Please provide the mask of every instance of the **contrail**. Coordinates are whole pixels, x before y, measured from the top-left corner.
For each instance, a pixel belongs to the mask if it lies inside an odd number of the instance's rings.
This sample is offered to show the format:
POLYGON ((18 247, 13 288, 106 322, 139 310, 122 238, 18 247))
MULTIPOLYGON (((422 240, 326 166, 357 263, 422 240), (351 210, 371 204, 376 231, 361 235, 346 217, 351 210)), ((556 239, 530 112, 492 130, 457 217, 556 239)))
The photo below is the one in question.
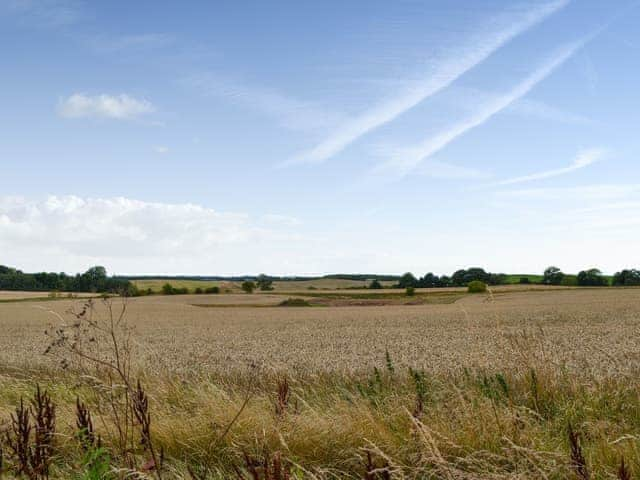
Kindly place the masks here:
POLYGON ((390 160, 376 167, 373 173, 392 173, 402 177, 427 158, 431 156, 468 131, 483 124, 495 115, 525 95, 539 83, 546 78, 570 58, 586 43, 587 38, 576 42, 572 43, 559 50, 554 56, 524 80, 508 92, 496 98, 469 117, 447 129, 417 145, 409 148, 399 150, 390 160))
POLYGON ((566 174, 586 167, 593 164, 602 159, 606 152, 604 149, 590 149, 579 152, 577 156, 569 166, 513 178, 494 183, 493 186, 502 186, 509 185, 550 178, 566 174))
POLYGON ((472 39, 461 52, 456 52, 435 69, 435 74, 416 84, 401 95, 388 101, 379 104, 343 124, 338 131, 313 148, 283 163, 283 165, 324 162, 370 131, 393 120, 397 117, 448 86, 463 74, 484 61, 494 52, 510 41, 568 4, 571 0, 557 0, 542 5, 527 12, 503 30, 481 39, 472 39))

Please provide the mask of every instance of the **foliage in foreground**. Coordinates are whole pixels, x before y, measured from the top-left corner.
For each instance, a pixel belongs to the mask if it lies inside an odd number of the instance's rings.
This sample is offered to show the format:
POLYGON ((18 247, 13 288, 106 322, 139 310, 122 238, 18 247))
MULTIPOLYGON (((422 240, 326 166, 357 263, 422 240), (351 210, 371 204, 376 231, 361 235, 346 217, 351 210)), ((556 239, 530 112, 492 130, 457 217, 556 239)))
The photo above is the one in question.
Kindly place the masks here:
POLYGON ((121 311, 107 301, 107 318, 95 316, 91 302, 72 314, 72 323, 61 319, 49 333, 52 339, 47 353, 59 359, 64 369, 58 372, 0 373, 0 405, 5 473, 33 479, 50 478, 264 479, 311 478, 398 479, 402 478, 501 479, 631 478, 640 468, 636 434, 640 428, 640 381, 635 373, 618 373, 614 364, 607 375, 591 375, 588 364, 577 373, 566 366, 548 361, 537 334, 513 336, 510 365, 490 371, 452 367, 448 374, 406 368, 394 362, 394 351, 388 352, 378 368, 362 374, 298 374, 253 368, 241 373, 176 377, 165 372, 142 373, 134 362, 130 327, 126 323, 126 303, 121 311))
POLYGON ((467 289, 469 294, 470 293, 483 293, 487 291, 487 286, 484 282, 480 281, 473 281, 468 284, 468 285, 467 289))

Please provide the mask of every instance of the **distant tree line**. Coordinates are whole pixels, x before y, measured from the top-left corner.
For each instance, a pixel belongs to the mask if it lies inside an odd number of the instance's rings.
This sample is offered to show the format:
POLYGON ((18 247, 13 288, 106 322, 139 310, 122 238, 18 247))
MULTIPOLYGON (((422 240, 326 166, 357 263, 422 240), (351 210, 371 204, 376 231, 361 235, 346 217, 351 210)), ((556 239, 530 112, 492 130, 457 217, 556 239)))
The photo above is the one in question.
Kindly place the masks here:
POLYGON ((634 269, 625 269, 614 274, 610 279, 604 276, 600 270, 596 268, 592 268, 581 271, 576 275, 569 275, 564 273, 557 267, 551 266, 544 271, 542 283, 550 285, 583 286, 640 286, 640 270, 634 269))
POLYGON ((108 276, 105 268, 101 266, 92 267, 82 274, 70 275, 63 273, 25 273, 20 270, 6 266, 0 264, 0 290, 44 291, 111 293, 135 294, 136 288, 129 280, 113 276, 108 276))
MULTIPOLYGON (((479 281, 489 285, 497 285, 506 283, 507 275, 487 272, 483 269, 474 267, 475 268, 463 269, 458 270, 450 276, 445 275, 439 276, 430 272, 419 278, 408 272, 401 276, 395 288, 429 288, 460 287, 465 286, 474 281, 479 281)), ((370 286, 372 288, 381 288, 379 283, 375 279, 370 286)))
POLYGON ((615 286, 640 286, 640 270, 634 269, 626 269, 619 272, 615 273, 612 279, 612 284, 615 286))
MULTIPOLYGON (((610 278, 603 275, 599 269, 593 268, 582 270, 576 275, 566 274, 557 267, 551 266, 544 270, 541 280, 537 275, 538 282, 526 276, 519 278, 517 283, 524 284, 532 284, 537 283, 547 285, 580 286, 640 286, 640 269, 626 269, 616 273, 610 278)), ((432 273, 428 273, 422 277, 417 277, 409 272, 405 273, 392 288, 428 288, 461 287, 467 286, 472 282, 478 281, 488 285, 501 285, 515 283, 507 274, 486 272, 483 268, 475 268, 461 269, 455 272, 450 276, 445 275, 439 276, 432 273)), ((378 289, 385 288, 376 277, 369 285, 369 289, 378 289)))
MULTIPOLYGON (((0 265, 0 290, 118 293, 133 296, 154 293, 150 291, 139 291, 128 277, 109 276, 103 266, 92 267, 82 274, 70 275, 63 273, 26 273, 11 267, 0 265)), ((398 281, 391 288, 413 289, 421 288, 463 287, 477 281, 490 285, 500 285, 514 282, 507 274, 487 272, 482 268, 459 269, 450 276, 428 273, 420 278, 409 272, 401 276, 379 275, 355 275, 339 274, 316 278, 336 278, 356 280, 370 280, 369 289, 383 289, 382 281, 398 281)), ((525 276, 519 279, 520 284, 538 283, 546 285, 585 286, 640 286, 640 269, 625 269, 616 273, 611 277, 604 276, 598 268, 585 269, 576 275, 566 274, 558 267, 550 266, 543 273, 542 277, 536 276, 536 282, 525 276)), ((283 278, 261 274, 254 277, 243 277, 242 289, 249 294, 257 288, 263 291, 273 290, 273 282, 283 278)), ((190 293, 186 287, 177 288, 168 283, 162 287, 161 293, 170 295, 190 293)), ((219 286, 206 288, 196 288, 194 293, 219 293, 219 286)))
POLYGON ((543 276, 542 283, 548 285, 581 286, 609 286, 610 284, 609 279, 603 275, 601 271, 596 268, 592 268, 580 271, 577 275, 571 275, 563 273, 558 267, 550 266, 544 271, 543 276))

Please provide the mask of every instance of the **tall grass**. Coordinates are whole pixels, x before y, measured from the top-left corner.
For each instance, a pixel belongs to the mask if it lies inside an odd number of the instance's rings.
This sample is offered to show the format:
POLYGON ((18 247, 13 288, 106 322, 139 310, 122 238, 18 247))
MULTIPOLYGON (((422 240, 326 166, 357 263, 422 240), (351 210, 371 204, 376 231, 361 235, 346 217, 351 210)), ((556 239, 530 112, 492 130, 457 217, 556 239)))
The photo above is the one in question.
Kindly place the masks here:
POLYGON ((448 371, 406 370, 395 364, 394 356, 402 354, 389 349, 378 367, 369 372, 351 374, 278 371, 255 367, 243 373, 197 372, 186 376, 137 365, 125 308, 120 311, 109 304, 105 318, 95 316, 90 302, 53 332, 49 353, 59 359, 61 368, 18 372, 7 368, 0 371, 0 416, 3 420, 3 470, 8 474, 42 478, 275 479, 297 478, 410 479, 436 478, 455 479, 567 479, 632 478, 640 472, 638 445, 640 426, 640 376, 612 368, 609 375, 594 375, 587 365, 579 374, 540 352, 538 335, 514 336, 510 361, 491 369, 454 365, 448 371), (25 435, 25 418, 37 424, 51 425, 43 411, 55 411, 55 434, 25 435), (45 458, 29 463, 28 456, 43 451, 45 458))

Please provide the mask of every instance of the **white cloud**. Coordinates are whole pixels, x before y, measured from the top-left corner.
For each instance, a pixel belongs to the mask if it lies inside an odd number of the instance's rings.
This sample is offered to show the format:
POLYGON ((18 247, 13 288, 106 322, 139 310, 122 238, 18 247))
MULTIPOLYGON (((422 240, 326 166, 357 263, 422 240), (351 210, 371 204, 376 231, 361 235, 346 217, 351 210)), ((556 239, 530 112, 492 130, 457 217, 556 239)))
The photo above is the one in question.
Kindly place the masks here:
POLYGON ((452 217, 461 219, 462 223, 439 222, 435 231, 425 209, 425 218, 406 229, 376 211, 366 221, 362 217, 341 226, 341 218, 330 218, 330 225, 309 225, 304 230, 295 219, 280 214, 261 217, 221 212, 201 205, 159 203, 120 198, 83 198, 75 196, 52 196, 42 199, 0 197, 0 263, 19 267, 27 271, 83 271, 95 264, 105 265, 110 272, 124 274, 216 274, 225 275, 262 272, 285 275, 348 272, 377 272, 432 271, 449 274, 458 267, 475 264, 480 260, 492 271, 540 271, 550 263, 559 263, 570 272, 593 262, 609 272, 623 267, 634 254, 639 220, 637 203, 627 205, 618 212, 609 211, 576 213, 574 208, 565 209, 569 198, 578 207, 604 205, 603 199, 612 199, 613 203, 636 202, 640 185, 597 185, 570 189, 542 189, 528 195, 504 196, 505 210, 494 212, 481 204, 478 210, 462 210, 452 217), (459 235, 461 227, 478 241, 469 244, 467 237, 459 235), (543 197, 554 203, 552 210, 546 202, 530 202, 543 197), (566 241, 573 238, 582 238, 567 250, 566 241), (392 248, 403 237, 403 249, 392 248), (522 210, 530 207, 535 210, 524 215, 522 210), (545 242, 540 242, 540 232, 544 232, 545 242), (492 214, 501 220, 491 223, 492 214), (444 252, 435 259, 433 251, 444 252), (612 241, 619 247, 611 250, 612 241))
POLYGON ((153 147, 153 151, 157 153, 162 155, 167 153, 169 152, 169 148, 166 146, 158 145, 153 147))
POLYGON ((497 97, 488 103, 480 106, 475 112, 461 121, 416 145, 398 149, 389 160, 377 166, 374 170, 374 174, 381 174, 387 177, 391 175, 398 177, 404 176, 424 161, 470 130, 482 125, 494 116, 528 93, 539 83, 546 78, 571 57, 585 42, 581 41, 564 47, 549 60, 511 90, 497 97))
POLYGON ((68 97, 60 100, 58 107, 58 112, 62 117, 69 118, 84 118, 97 117, 116 119, 129 119, 154 112, 155 108, 151 103, 145 100, 140 100, 125 94, 115 95, 109 95, 105 94, 93 96, 86 95, 81 93, 76 93, 68 97))
MULTIPOLYGON (((81 270, 96 261, 121 272, 160 272, 201 271, 206 267, 211 272, 238 272, 245 268, 260 268, 262 260, 270 258, 267 253, 286 241, 295 243, 298 233, 290 230, 291 224, 290 217, 278 217, 279 222, 268 222, 242 214, 221 212, 201 205, 157 203, 121 198, 83 198, 75 196, 50 196, 44 199, 29 199, 17 197, 0 197, 0 252, 11 252, 11 258, 2 258, 0 262, 14 264, 35 269, 49 268, 59 260, 62 264, 57 268, 81 270)), ((270 264, 270 271, 276 270, 276 265, 270 264)))
POLYGON ((604 149, 590 149, 588 150, 581 151, 570 165, 566 167, 545 171, 508 179, 497 182, 494 185, 502 186, 550 178, 566 174, 586 167, 593 164, 602 159, 606 152, 604 149))
POLYGON ((465 73, 485 60, 493 53, 511 40, 568 4, 569 0, 558 0, 540 5, 533 9, 513 13, 509 12, 508 18, 500 20, 498 29, 478 35, 468 40, 464 46, 452 51, 440 62, 433 66, 433 73, 428 77, 406 89, 398 96, 374 106, 360 115, 342 124, 336 132, 310 150, 299 155, 285 164, 312 163, 319 163, 327 160, 370 131, 393 120, 431 96, 447 87, 465 73))

